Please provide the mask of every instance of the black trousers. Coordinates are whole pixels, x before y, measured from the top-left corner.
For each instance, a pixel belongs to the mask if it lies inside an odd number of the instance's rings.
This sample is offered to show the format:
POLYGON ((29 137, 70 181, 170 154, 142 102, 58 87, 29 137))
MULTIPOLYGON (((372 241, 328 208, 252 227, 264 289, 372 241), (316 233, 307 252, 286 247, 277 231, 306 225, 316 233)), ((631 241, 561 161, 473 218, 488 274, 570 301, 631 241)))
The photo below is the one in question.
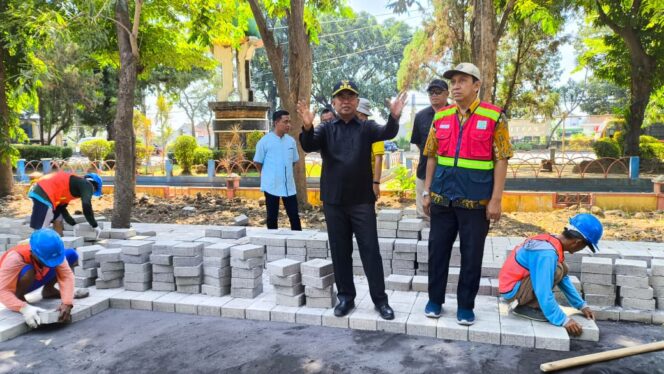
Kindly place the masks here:
POLYGON ((357 241, 363 267, 369 283, 370 295, 374 304, 378 306, 385 304, 388 300, 385 290, 383 266, 378 243, 376 217, 374 204, 339 205, 323 204, 326 221, 336 284, 338 292, 338 299, 350 301, 355 299, 356 291, 353 280, 352 257, 353 246, 352 237, 354 232, 357 241))
POLYGON ((297 231, 301 231, 301 224, 298 211, 297 195, 293 195, 285 197, 280 197, 264 192, 266 201, 267 217, 266 221, 268 229, 278 229, 279 200, 281 199, 285 207, 290 222, 291 230, 297 231))
POLYGON ((457 289, 457 299, 458 307, 466 309, 473 309, 480 282, 485 241, 489 228, 489 222, 486 217, 486 209, 468 209, 452 207, 447 207, 431 204, 431 226, 428 249, 429 253, 429 260, 428 291, 430 301, 442 305, 445 301, 445 293, 448 277, 449 265, 453 244, 458 233, 460 240, 461 263, 460 276, 457 289))

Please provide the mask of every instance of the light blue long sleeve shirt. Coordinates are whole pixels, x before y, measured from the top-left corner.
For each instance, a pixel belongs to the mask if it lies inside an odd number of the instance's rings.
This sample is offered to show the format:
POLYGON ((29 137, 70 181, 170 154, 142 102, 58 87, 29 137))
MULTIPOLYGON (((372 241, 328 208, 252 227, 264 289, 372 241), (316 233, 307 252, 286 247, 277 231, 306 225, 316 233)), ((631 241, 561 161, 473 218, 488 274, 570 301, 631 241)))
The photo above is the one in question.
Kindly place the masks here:
MULTIPOLYGON (((531 240, 525 243, 521 249, 517 249, 516 259, 518 263, 525 267, 529 270, 533 289, 542 311, 549 322, 558 326, 563 326, 570 320, 557 303, 553 294, 554 278, 558 260, 555 248, 549 243, 545 241, 531 240)), ((566 274, 562 279, 558 286, 573 307, 580 310, 586 306, 585 302, 579 294, 568 276, 566 274)), ((502 295, 505 299, 509 299, 513 297, 521 286, 520 280, 510 292, 502 295)))
POLYGON ((293 170, 293 164, 299 160, 298 150, 295 140, 287 134, 281 138, 272 131, 261 138, 257 144, 253 161, 262 164, 260 190, 275 196, 285 197, 295 195, 296 191, 293 170))

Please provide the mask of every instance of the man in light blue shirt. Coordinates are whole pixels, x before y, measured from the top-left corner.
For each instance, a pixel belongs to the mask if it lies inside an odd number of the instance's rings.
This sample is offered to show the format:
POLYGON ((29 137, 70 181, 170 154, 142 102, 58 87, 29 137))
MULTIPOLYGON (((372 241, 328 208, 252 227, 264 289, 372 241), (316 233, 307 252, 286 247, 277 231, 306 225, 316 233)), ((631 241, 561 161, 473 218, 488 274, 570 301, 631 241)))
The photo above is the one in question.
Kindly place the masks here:
POLYGON ((282 110, 278 110, 272 116, 274 131, 267 134, 258 141, 256 148, 256 152, 253 160, 261 174, 261 181, 260 188, 265 194, 267 214, 267 229, 278 229, 279 199, 283 201, 291 226, 291 230, 301 230, 293 170, 293 166, 299 159, 296 141, 288 134, 291 125, 289 112, 282 110))

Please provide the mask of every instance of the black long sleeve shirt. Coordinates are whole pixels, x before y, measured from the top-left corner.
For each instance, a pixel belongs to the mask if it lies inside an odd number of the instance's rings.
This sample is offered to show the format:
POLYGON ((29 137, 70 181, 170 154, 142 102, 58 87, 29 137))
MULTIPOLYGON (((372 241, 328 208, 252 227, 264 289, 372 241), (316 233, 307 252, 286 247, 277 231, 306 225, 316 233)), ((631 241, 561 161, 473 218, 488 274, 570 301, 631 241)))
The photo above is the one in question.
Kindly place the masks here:
MULTIPOLYGON (((72 196, 76 198, 80 198, 82 207, 83 213, 87 221, 91 226, 96 228, 99 225, 95 219, 91 202, 94 191, 93 185, 85 179, 76 175, 72 175, 69 180, 70 186, 69 190, 72 196)), ((57 210, 62 214, 64 221, 73 226, 77 223, 66 209, 68 204, 58 206, 57 210)), ((50 200, 48 196, 38 184, 34 186, 34 192, 46 200, 50 200)))
POLYGON ((320 183, 322 201, 328 204, 343 205, 374 203, 376 199, 373 189, 373 180, 371 166, 371 147, 374 142, 392 139, 397 135, 399 128, 398 120, 390 116, 386 125, 379 125, 374 120, 362 121, 355 117, 347 123, 341 119, 326 122, 307 131, 304 127, 300 137, 301 146, 305 152, 313 152, 320 151, 322 158, 322 173, 320 183))

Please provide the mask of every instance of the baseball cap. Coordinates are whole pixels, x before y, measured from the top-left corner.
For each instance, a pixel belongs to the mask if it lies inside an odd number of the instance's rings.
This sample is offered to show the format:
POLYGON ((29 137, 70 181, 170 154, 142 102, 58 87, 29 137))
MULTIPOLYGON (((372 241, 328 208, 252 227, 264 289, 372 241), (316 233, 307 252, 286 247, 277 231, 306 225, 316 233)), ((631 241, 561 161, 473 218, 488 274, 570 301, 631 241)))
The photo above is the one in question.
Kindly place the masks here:
POLYGON ((448 70, 442 76, 447 79, 451 79, 454 74, 461 73, 469 75, 476 78, 476 79, 481 80, 480 70, 473 63, 464 62, 457 65, 454 69, 448 70))
POLYGON ((440 79, 433 79, 429 84, 426 90, 427 92, 433 89, 437 88, 443 90, 449 90, 448 88, 448 84, 444 81, 440 79))
POLYGON ((335 84, 335 85, 333 89, 332 97, 334 97, 341 92, 347 90, 359 95, 359 90, 357 86, 353 81, 347 80, 342 80, 335 84))
POLYGON ((371 117, 371 104, 369 100, 365 98, 360 98, 359 100, 359 104, 356 110, 356 111, 371 117))

